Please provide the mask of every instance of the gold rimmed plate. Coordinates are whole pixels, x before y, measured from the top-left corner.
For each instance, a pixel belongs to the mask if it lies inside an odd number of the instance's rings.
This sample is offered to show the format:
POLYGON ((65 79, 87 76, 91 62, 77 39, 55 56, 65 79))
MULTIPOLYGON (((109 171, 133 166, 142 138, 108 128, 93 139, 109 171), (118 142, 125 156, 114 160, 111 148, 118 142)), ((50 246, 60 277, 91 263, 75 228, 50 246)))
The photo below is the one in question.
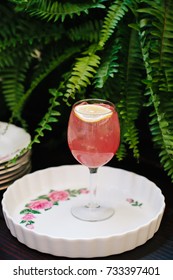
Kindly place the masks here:
POLYGON ((1 165, 9 161, 15 157, 16 155, 20 154, 21 150, 22 150, 28 146, 31 140, 31 138, 30 134, 25 131, 24 129, 13 124, 9 124, 4 122, 0 122, 0 165, 1 165))

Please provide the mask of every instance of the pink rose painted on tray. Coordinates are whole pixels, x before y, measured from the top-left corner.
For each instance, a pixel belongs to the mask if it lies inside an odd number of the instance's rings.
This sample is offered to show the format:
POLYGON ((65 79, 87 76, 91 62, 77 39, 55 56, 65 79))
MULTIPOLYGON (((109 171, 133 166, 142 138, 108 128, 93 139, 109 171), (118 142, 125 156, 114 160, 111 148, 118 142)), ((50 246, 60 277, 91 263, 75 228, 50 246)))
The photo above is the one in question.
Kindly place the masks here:
MULTIPOLYGON (((37 217, 36 215, 44 213, 44 211, 46 211, 50 210, 53 206, 57 206, 62 202, 69 200, 72 198, 82 194, 88 194, 89 190, 85 188, 80 188, 82 189, 77 189, 57 190, 52 190, 47 194, 39 196, 35 199, 26 204, 24 209, 20 211, 21 216, 22 215, 20 223, 25 225, 28 229, 34 229, 35 220, 37 217)), ((131 198, 127 198, 126 201, 127 202, 132 206, 136 206, 141 207, 143 204, 131 198)))
POLYGON ((26 204, 25 207, 20 213, 22 215, 20 223, 25 225, 26 227, 30 229, 34 229, 35 219, 38 217, 36 216, 45 212, 43 211, 47 211, 50 210, 53 206, 57 206, 62 202, 69 200, 71 199, 69 198, 75 197, 82 194, 87 194, 89 191, 85 188, 80 188, 82 189, 77 189, 57 190, 50 190, 49 194, 39 196, 35 199, 26 204))

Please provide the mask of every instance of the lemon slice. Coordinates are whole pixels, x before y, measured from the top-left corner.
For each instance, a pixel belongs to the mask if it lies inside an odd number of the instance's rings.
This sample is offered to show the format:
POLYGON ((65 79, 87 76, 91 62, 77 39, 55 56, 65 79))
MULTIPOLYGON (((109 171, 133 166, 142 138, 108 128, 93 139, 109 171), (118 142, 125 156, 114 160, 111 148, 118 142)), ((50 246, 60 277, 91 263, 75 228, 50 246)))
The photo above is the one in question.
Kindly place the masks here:
POLYGON ((108 108, 101 105, 95 104, 84 104, 80 105, 77 105, 75 108, 75 113, 77 117, 83 121, 88 122, 97 122, 106 118, 110 117, 112 114, 113 113, 111 109, 108 108))

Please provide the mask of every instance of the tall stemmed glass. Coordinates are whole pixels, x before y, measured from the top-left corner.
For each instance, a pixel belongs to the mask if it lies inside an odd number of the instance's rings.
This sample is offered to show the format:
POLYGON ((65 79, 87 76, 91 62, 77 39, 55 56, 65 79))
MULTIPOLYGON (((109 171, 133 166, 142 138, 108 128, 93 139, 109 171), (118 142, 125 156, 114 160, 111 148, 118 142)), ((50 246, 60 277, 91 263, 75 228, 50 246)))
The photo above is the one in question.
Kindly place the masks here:
POLYGON ((114 209, 109 207, 102 206, 96 202, 97 175, 97 171, 99 167, 104 165, 109 162, 116 152, 119 146, 120 138, 120 129, 118 115, 114 105, 109 101, 98 99, 86 99, 77 102, 73 105, 70 116, 68 126, 68 144, 71 151, 76 160, 89 168, 90 176, 90 200, 87 205, 73 207, 71 211, 76 218, 87 221, 97 221, 104 220, 110 217, 114 214, 114 209))

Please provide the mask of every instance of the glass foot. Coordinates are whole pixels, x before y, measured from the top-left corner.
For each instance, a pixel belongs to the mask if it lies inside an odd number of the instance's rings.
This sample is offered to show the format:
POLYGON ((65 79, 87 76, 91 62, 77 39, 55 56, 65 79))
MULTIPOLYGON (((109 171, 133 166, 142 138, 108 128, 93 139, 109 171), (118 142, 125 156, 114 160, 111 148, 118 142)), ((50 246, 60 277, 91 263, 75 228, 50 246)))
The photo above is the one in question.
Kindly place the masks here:
POLYGON ((71 210, 72 215, 77 218, 84 221, 88 221, 93 222, 102 221, 107 219, 113 216, 115 211, 114 210, 113 208, 105 207, 104 206, 94 207, 81 206, 79 207, 73 207, 71 210))

